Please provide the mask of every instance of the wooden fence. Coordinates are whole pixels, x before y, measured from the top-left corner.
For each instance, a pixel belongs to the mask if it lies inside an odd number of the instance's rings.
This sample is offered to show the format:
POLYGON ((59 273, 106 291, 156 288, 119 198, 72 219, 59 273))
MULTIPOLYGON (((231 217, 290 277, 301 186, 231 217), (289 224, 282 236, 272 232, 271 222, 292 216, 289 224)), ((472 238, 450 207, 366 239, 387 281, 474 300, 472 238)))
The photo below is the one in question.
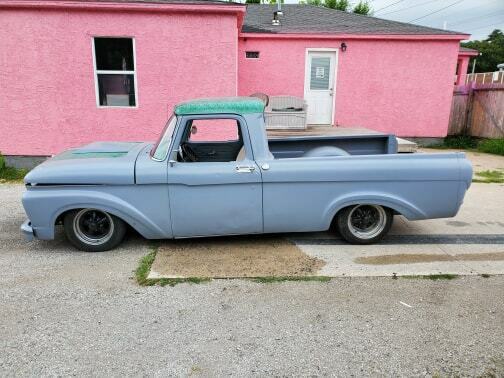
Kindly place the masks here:
POLYGON ((449 124, 448 135, 467 135, 484 138, 504 138, 504 85, 481 85, 474 84, 466 86, 459 86, 455 88, 449 124))

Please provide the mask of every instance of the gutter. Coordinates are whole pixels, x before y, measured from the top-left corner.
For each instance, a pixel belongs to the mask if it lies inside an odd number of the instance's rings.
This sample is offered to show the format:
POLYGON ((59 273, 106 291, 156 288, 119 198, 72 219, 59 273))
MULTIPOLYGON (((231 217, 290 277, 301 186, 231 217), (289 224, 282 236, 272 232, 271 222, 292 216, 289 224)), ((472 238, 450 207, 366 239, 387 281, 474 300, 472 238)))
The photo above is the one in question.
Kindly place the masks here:
POLYGON ((479 52, 477 51, 472 52, 470 51, 465 51, 459 50, 459 51, 458 55, 461 56, 478 56, 479 54, 479 52))
POLYGON ((45 1, 23 0, 0 0, 0 9, 37 9, 60 10, 102 11, 122 11, 145 12, 165 12, 214 13, 237 14, 243 15, 246 11, 246 5, 208 4, 210 5, 192 4, 154 3, 124 2, 116 2, 112 1, 108 2, 84 1, 59 1, 51 0, 45 1))
POLYGON ((242 32, 238 36, 243 39, 298 39, 320 39, 325 40, 329 39, 336 40, 334 39, 356 40, 423 40, 454 40, 458 41, 467 39, 471 36, 467 34, 415 34, 411 35, 403 34, 319 34, 297 33, 250 33, 242 32))

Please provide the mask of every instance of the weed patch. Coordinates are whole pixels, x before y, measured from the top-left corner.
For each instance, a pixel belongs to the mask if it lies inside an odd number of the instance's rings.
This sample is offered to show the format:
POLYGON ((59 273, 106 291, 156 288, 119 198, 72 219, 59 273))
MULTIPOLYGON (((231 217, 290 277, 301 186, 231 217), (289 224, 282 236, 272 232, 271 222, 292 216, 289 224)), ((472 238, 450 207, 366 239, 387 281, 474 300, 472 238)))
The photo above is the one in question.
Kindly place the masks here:
POLYGON ((473 182, 482 183, 504 183, 504 171, 494 170, 489 170, 485 171, 477 172, 475 174, 476 178, 473 179, 473 182))
POLYGON ((1 161, 0 159, 0 183, 11 182, 17 182, 22 181, 24 177, 28 172, 28 170, 24 169, 17 169, 12 167, 8 167, 4 165, 3 158, 0 154, 1 161))
POLYGON ((455 274, 433 274, 431 275, 408 275, 400 276, 400 278, 411 279, 420 279, 439 280, 452 280, 458 278, 459 276, 455 274))
POLYGON ((479 142, 477 147, 478 151, 488 153, 504 156, 504 138, 500 138, 502 139, 489 139, 483 140, 479 142))
POLYGON ((430 145, 429 148, 446 149, 461 149, 480 152, 504 156, 504 138, 496 139, 479 139, 469 136, 449 136, 444 139, 442 143, 434 145, 430 145))
POLYGON ((445 138, 441 144, 430 146, 434 148, 459 149, 475 149, 477 146, 477 140, 469 136, 450 136, 445 138))
POLYGON ((323 276, 291 276, 277 277, 272 276, 268 277, 257 277, 252 279, 252 281, 260 283, 273 283, 289 281, 306 281, 329 282, 331 279, 331 277, 323 276))

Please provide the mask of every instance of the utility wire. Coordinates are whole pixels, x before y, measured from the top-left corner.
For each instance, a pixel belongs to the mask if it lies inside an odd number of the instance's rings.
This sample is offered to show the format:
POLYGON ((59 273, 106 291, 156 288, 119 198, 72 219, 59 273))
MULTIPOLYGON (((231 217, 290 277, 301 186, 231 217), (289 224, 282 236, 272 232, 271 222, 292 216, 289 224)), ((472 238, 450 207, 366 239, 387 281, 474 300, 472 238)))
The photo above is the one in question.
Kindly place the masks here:
MULTIPOLYGON (((413 5, 408 7, 402 8, 397 10, 384 13, 379 16, 381 16, 401 12, 407 10, 425 5, 431 3, 438 1, 441 1, 439 0, 431 0, 422 3, 413 5)), ((465 10, 467 11, 471 9, 478 8, 480 8, 480 6, 476 6, 478 7, 472 7, 465 10)), ((503 0, 488 0, 488 2, 501 1, 503 0)))
POLYGON ((492 18, 496 16, 501 16, 503 12, 496 12, 498 13, 493 12, 491 13, 479 16, 467 18, 465 19, 463 19, 449 24, 451 25, 455 25, 467 22, 469 22, 472 20, 478 20, 482 18, 483 17, 487 17, 492 18))
POLYGON ((375 13, 387 8, 388 8, 404 1, 406 0, 399 0, 387 6, 380 8, 379 9, 375 11, 375 13))
POLYGON ((500 20, 502 21, 496 23, 485 25, 477 28, 473 28, 467 29, 471 31, 477 30, 488 27, 499 25, 504 25, 504 20, 500 20))
POLYGON ((409 21, 407 22, 413 22, 422 19, 431 15, 439 12, 443 10, 458 4, 464 1, 465 0, 459 0, 449 5, 432 12, 429 13, 425 15, 409 21))
POLYGON ((389 14, 400 12, 407 10, 424 5, 435 2, 439 1, 441 0, 432 0, 425 2, 408 7, 402 8, 398 10, 387 12, 380 15, 381 16, 383 16, 389 14))

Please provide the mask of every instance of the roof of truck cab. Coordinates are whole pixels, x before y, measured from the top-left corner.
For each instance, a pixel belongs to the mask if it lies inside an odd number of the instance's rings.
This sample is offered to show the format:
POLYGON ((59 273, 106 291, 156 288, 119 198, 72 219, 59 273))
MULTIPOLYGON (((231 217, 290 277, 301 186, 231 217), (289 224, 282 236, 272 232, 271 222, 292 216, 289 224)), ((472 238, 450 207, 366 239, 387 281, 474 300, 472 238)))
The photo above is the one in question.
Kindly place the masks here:
POLYGON ((264 103, 257 98, 249 97, 224 97, 220 98, 207 98, 197 99, 181 103, 175 106, 175 114, 178 115, 213 114, 238 114, 261 113, 264 111, 264 103))

